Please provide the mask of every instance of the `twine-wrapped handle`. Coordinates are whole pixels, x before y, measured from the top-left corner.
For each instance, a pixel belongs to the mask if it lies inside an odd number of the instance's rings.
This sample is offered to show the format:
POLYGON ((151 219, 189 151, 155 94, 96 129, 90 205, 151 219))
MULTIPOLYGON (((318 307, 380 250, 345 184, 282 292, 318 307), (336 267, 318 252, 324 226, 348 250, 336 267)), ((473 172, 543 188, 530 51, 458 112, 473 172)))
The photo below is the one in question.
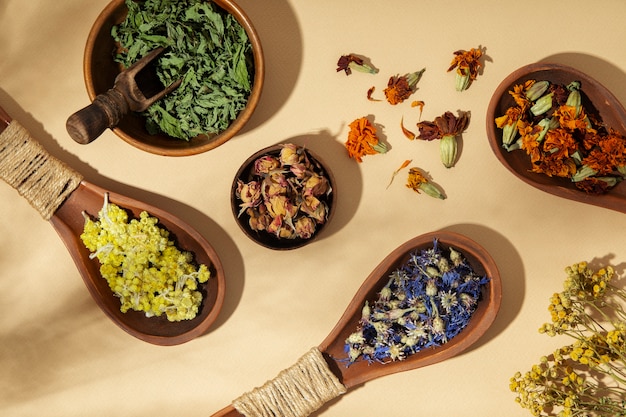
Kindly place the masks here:
POLYGON ((241 396, 232 403, 233 407, 241 414, 247 417, 273 417, 277 416, 290 417, 305 417, 317 410, 326 403, 347 391, 345 387, 332 372, 318 348, 313 348, 298 360, 296 364, 284 370, 275 378, 267 382, 262 386, 241 396))
POLYGON ((56 158, 51 155, 14 119, 0 135, 0 177, 19 192, 41 215, 45 220, 49 220, 55 212, 66 199, 79 185, 84 177, 56 158))

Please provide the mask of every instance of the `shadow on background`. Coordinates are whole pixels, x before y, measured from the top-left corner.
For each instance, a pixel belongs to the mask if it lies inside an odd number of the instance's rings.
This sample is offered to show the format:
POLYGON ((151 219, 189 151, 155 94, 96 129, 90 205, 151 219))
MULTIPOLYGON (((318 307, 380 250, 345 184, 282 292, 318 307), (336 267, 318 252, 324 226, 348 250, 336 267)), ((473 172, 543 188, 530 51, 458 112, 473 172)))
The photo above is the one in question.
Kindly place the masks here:
POLYGON ((578 69, 596 80, 606 87, 623 105, 626 104, 626 74, 624 70, 605 60, 595 56, 576 52, 564 52, 546 57, 539 62, 562 64, 578 69))
POLYGON ((303 46, 302 36, 295 12, 287 1, 280 1, 264 2, 252 0, 239 0, 238 4, 250 19, 258 34, 262 45, 265 62, 265 76, 262 94, 256 109, 248 122, 242 129, 242 134, 253 130, 261 125, 279 111, 292 93, 300 73, 303 58, 302 54, 303 46))
POLYGON ((520 311, 525 297, 525 273, 522 258, 509 240, 497 231, 478 224, 456 224, 443 229, 465 235, 487 250, 494 260, 498 268, 502 283, 502 302, 498 316, 487 332, 473 345, 465 353, 469 352, 488 343, 502 333, 513 322, 520 311))

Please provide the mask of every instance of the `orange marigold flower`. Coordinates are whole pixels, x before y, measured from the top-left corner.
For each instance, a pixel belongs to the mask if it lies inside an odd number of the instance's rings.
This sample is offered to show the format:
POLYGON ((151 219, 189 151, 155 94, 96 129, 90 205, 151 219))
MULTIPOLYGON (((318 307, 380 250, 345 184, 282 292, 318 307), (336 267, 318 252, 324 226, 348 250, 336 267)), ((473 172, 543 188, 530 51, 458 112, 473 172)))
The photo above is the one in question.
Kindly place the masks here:
POLYGON ((523 116, 523 112, 522 108, 514 106, 515 107, 510 107, 506 110, 505 114, 495 119, 496 126, 499 128, 503 128, 506 125, 512 125, 516 123, 523 116))
POLYGON ((585 111, 581 108, 579 113, 575 107, 566 105, 562 105, 555 109, 553 115, 557 118, 559 122, 562 127, 571 130, 580 130, 585 131, 588 127, 588 122, 587 117, 585 111), (578 115, 575 114, 578 112, 578 115))
POLYGON ((426 68, 422 69, 422 70, 400 76, 393 76, 389 78, 388 84, 384 91, 387 100, 390 104, 395 105, 400 103, 409 98, 411 94, 415 91, 415 88, 426 68))
POLYGON ((578 150, 578 146, 577 142, 568 130, 561 128, 557 128, 549 130, 546 134, 543 143, 543 150, 555 158, 568 158, 578 150))
POLYGON ((378 140, 376 128, 366 117, 361 117, 361 118, 354 120, 349 126, 348 138, 345 144, 349 157, 355 159, 358 163, 362 162, 362 157, 366 155, 371 155, 379 153, 385 153, 387 149, 386 145, 378 140))
POLYGON ((406 187, 411 189, 420 194, 420 191, 424 191, 428 195, 435 198, 442 199, 442 200, 447 198, 439 188, 429 181, 419 168, 411 167, 409 171, 406 187))
POLYGON ((614 164, 612 163, 610 154, 605 152, 599 148, 595 148, 586 157, 582 159, 582 164, 587 166, 591 169, 597 174, 603 175, 608 174, 612 172, 614 168, 614 164))
POLYGON ((522 112, 526 111, 530 106, 530 101, 527 96, 527 92, 534 84, 536 80, 528 80, 522 84, 518 84, 513 86, 509 93, 512 97, 517 105, 520 107, 522 112))
POLYGON ((453 53, 455 55, 447 71, 450 72, 456 68, 456 87, 457 91, 462 91, 469 88, 470 83, 476 79, 479 73, 479 70, 482 65, 480 59, 483 54, 482 48, 472 48, 468 51, 462 50, 458 50, 453 53))

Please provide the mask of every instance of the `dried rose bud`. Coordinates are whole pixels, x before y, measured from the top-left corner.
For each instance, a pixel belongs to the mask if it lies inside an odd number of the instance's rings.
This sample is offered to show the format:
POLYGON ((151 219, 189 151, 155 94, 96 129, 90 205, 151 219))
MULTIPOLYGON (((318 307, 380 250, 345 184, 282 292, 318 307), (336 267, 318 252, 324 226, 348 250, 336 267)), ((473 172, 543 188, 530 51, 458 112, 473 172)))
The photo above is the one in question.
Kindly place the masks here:
POLYGON ((237 190, 237 196, 242 202, 240 205, 241 211, 240 209, 239 215, 241 215, 246 209, 257 206, 261 203, 262 199, 261 188, 260 184, 256 181, 251 181, 247 183, 241 182, 243 181, 238 181, 237 190))
POLYGON ((326 221, 327 213, 327 209, 325 204, 324 204, 314 196, 306 196, 301 204, 300 209, 314 219, 317 223, 321 224, 326 221))
POLYGON ((320 196, 326 194, 330 191, 330 184, 326 178, 316 174, 314 174, 308 178, 304 185, 304 190, 303 194, 306 196, 320 196))
POLYGON ((270 155, 266 155, 259 158, 255 161, 254 166, 254 170, 256 175, 268 174, 280 168, 280 161, 276 158, 270 155))
POLYGON ((299 238, 308 239, 314 235, 316 228, 316 224, 311 218, 307 217, 300 217, 295 223, 295 233, 299 238))
POLYGON ((281 216, 275 216, 277 217, 273 217, 271 223, 269 223, 266 229, 269 233, 275 234, 276 236, 280 236, 280 232, 283 227, 283 217, 281 216))
POLYGON ((308 170, 305 164, 301 163, 297 163, 290 166, 290 172, 298 179, 303 179, 309 171, 308 170))
POLYGON ((279 195, 285 194, 287 190, 287 183, 280 181, 274 181, 269 178, 263 181, 262 192, 265 197, 273 197, 279 195))
POLYGON ((284 165, 293 165, 298 163, 303 159, 302 153, 297 145, 293 144, 284 144, 280 152, 280 156, 279 158, 280 162, 284 165))

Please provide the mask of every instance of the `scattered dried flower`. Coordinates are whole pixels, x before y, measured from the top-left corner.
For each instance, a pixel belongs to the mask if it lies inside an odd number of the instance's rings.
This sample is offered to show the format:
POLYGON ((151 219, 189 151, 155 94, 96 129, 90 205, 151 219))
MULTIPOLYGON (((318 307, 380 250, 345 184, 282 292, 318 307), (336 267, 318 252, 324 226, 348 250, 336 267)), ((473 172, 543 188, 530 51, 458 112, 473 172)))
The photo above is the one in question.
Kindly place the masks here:
POLYGON ((443 193, 437 186, 430 182, 424 173, 418 168, 413 167, 409 171, 407 182, 406 186, 411 189, 420 194, 420 190, 432 197, 440 199, 446 199, 446 197, 443 193))
POLYGON ((372 155, 380 153, 386 153, 387 149, 386 145, 383 142, 379 141, 376 128, 366 117, 362 117, 353 121, 349 126, 348 138, 345 144, 349 157, 355 159, 358 163, 362 162, 362 157, 366 155, 372 155))
POLYGON ((472 47, 469 51, 461 50, 454 51, 455 56, 450 65, 447 71, 450 72, 456 68, 456 80, 455 87, 457 91, 465 91, 477 77, 479 73, 479 69, 482 65, 480 59, 483 54, 482 47, 477 49, 472 47))
POLYGON ((425 69, 400 76, 393 76, 389 78, 387 87, 384 92, 388 102, 393 105, 399 104, 410 97, 414 92, 417 84, 421 78, 425 70, 425 69))
POLYGON ((393 172, 392 176, 388 185, 386 188, 390 188, 389 187, 392 183, 395 177, 400 171, 408 166, 412 161, 413 160, 405 160, 401 166, 393 172))
POLYGON ((502 147, 510 152, 521 149, 529 156, 532 171, 552 177, 561 177, 571 180, 576 187, 590 194, 603 194, 623 180, 626 176, 626 137, 610 128, 605 127, 599 116, 589 114, 589 109, 584 107, 580 90, 580 82, 574 81, 567 85, 551 83, 547 81, 530 80, 514 86, 508 93, 514 98, 515 105, 508 108, 503 115, 497 117, 494 122, 498 128, 502 130, 502 147))
POLYGON ((346 361, 348 366, 359 360, 385 363, 402 360, 419 351, 444 344, 460 333, 467 325, 481 298, 482 287, 489 283, 489 277, 478 275, 460 252, 451 247, 445 249, 436 238, 431 248, 413 251, 408 261, 390 274, 388 283, 380 291, 376 300, 366 302, 362 310, 362 317, 355 332, 349 335, 345 342, 346 361))
POLYGON ((293 144, 283 144, 279 152, 261 156, 254 161, 251 177, 247 182, 241 179, 237 180, 236 196, 240 201, 239 217, 245 212, 249 217, 249 227, 256 232, 265 231, 279 238, 294 239, 308 239, 313 236, 318 226, 325 223, 329 215, 327 200, 332 192, 331 184, 323 167, 307 153, 304 147, 293 144))
POLYGON ((378 69, 374 68, 370 65, 366 64, 362 58, 356 55, 352 54, 348 54, 340 57, 337 63, 337 72, 344 71, 346 75, 350 75, 353 70, 366 73, 374 74, 378 73, 378 69))
POLYGON ((420 133, 417 138, 429 141, 436 140, 440 140, 440 154, 442 162, 446 168, 450 168, 455 165, 457 157, 457 136, 464 132, 469 124, 470 117, 470 113, 460 111, 458 117, 448 110, 443 115, 436 117, 434 121, 426 121, 417 123, 420 133))

